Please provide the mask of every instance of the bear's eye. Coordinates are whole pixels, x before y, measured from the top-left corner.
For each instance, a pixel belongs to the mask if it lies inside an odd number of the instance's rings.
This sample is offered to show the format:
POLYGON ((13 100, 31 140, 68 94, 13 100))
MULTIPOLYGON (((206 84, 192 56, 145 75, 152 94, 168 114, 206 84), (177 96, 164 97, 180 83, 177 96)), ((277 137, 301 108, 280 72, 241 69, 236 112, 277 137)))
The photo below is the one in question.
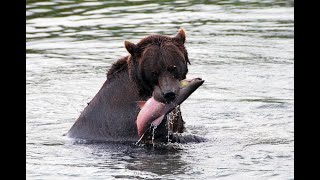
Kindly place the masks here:
POLYGON ((174 64, 173 66, 168 67, 168 71, 172 72, 176 72, 177 68, 174 64))

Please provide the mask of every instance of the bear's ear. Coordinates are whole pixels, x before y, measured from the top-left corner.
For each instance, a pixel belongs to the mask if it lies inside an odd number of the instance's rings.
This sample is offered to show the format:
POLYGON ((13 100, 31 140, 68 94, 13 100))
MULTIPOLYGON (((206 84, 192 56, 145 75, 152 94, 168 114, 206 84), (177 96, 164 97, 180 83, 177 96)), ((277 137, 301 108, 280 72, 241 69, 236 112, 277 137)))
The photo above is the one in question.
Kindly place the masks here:
POLYGON ((126 41, 124 42, 125 46, 125 47, 130 54, 133 55, 138 52, 138 48, 139 50, 138 46, 133 43, 129 42, 130 41, 126 41))
POLYGON ((180 28, 178 33, 174 38, 183 44, 185 43, 186 35, 185 30, 182 28, 180 28))

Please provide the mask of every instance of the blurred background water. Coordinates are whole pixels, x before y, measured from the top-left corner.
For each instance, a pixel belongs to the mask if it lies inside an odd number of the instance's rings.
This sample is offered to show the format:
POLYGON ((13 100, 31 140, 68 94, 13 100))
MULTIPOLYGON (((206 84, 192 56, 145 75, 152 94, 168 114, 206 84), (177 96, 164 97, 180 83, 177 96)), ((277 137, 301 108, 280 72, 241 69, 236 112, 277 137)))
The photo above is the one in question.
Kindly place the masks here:
POLYGON ((294 62, 294 2, 289 0, 207 0, 191 1, 181 0, 177 1, 167 0, 160 1, 136 0, 99 1, 85 0, 54 0, 50 1, 26 0, 26 89, 27 106, 26 139, 26 179, 294 179, 294 119, 294 76, 293 72, 294 62), (127 144, 74 144, 62 134, 67 132, 86 105, 98 91, 106 79, 106 72, 113 62, 127 54, 123 44, 125 40, 137 43, 141 38, 154 33, 169 35, 175 35, 180 27, 184 27, 187 33, 186 45, 191 63, 187 77, 202 77, 206 81, 181 107, 188 132, 208 138, 208 142, 196 144, 174 144, 173 148, 157 149, 149 149, 127 144))

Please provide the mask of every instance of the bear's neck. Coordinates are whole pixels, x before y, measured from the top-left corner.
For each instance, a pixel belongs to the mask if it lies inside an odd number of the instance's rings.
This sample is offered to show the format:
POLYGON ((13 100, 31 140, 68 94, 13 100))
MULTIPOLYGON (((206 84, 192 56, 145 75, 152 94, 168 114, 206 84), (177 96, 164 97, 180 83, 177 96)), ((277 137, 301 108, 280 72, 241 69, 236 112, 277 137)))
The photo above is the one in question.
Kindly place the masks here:
POLYGON ((132 57, 131 56, 127 56, 120 59, 112 65, 107 74, 107 79, 111 81, 113 79, 120 73, 125 72, 129 77, 132 83, 133 82, 137 88, 137 90, 142 99, 146 100, 150 98, 152 95, 152 89, 149 88, 141 78, 139 75, 138 71, 137 66, 132 59, 132 57))

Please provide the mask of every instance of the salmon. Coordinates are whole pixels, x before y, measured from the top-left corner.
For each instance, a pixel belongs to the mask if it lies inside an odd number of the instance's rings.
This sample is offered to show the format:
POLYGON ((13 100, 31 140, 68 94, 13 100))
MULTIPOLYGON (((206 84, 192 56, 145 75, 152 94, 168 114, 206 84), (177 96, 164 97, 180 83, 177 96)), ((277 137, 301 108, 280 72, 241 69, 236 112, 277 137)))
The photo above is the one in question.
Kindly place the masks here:
POLYGON ((196 79, 186 80, 181 80, 180 83, 180 90, 178 95, 174 100, 169 103, 164 103, 157 101, 152 97, 150 98, 146 101, 138 101, 137 103, 138 105, 141 109, 137 117, 136 123, 137 125, 138 132, 138 136, 141 137, 150 126, 150 125, 157 126, 161 123, 164 118, 165 115, 172 111, 175 107, 179 105, 189 97, 196 89, 202 85, 204 81, 200 78, 194 78, 196 79))

